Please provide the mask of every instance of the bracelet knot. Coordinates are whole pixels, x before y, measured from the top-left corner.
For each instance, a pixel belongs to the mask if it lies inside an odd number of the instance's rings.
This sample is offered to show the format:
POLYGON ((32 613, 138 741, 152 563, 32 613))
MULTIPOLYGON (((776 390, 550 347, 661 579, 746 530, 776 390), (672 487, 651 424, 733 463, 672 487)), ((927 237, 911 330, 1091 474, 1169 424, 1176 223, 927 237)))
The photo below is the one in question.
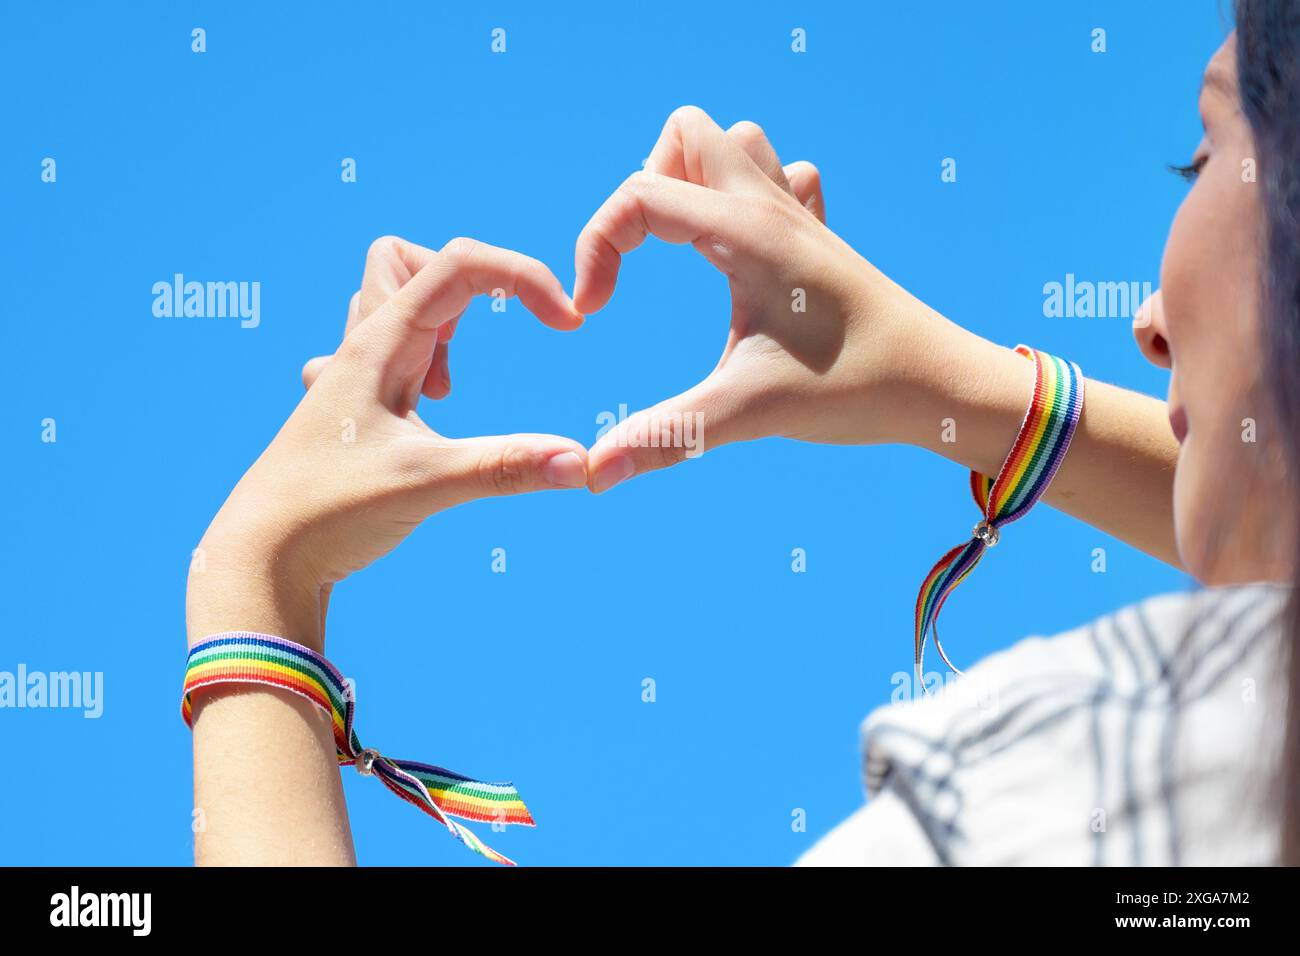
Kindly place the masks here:
POLYGON ((378 779, 393 793, 431 816, 471 850, 499 863, 513 865, 513 861, 487 846, 470 830, 451 817, 492 823, 494 829, 507 824, 534 826, 533 818, 512 784, 483 782, 435 765, 383 756, 379 751, 363 747, 353 727, 356 707, 355 695, 340 671, 317 651, 283 638, 254 632, 235 631, 212 635, 192 646, 187 662, 181 710, 184 721, 192 727, 194 694, 204 688, 224 684, 251 684, 275 687, 308 700, 331 718, 338 765, 353 764, 361 775, 378 779))
POLYGON ((371 776, 374 772, 374 764, 381 756, 377 751, 368 748, 363 750, 356 756, 354 765, 359 773, 364 776, 371 776))
POLYGON ((927 639, 933 634, 935 648, 946 665, 957 674, 961 673, 948 659, 938 638, 937 618, 951 592, 972 572, 986 551, 998 544, 1001 527, 1025 515, 1044 493, 1065 456, 1081 416, 1084 394, 1083 376, 1077 365, 1020 344, 1015 351, 1035 364, 1035 384, 1031 400, 1013 447, 995 478, 972 470, 970 477, 971 493, 983 517, 972 531, 972 537, 943 556, 924 579, 915 606, 914 643, 915 676, 923 694, 927 693, 923 677, 923 657, 927 639))

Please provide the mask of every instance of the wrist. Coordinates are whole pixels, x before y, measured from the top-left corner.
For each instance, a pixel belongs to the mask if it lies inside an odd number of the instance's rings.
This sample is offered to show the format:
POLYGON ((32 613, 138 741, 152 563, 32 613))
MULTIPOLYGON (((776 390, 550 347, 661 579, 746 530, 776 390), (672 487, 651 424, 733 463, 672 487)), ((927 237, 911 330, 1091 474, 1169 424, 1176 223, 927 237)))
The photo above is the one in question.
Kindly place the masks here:
POLYGON ((323 606, 321 588, 310 575, 304 573, 285 554, 261 537, 236 535, 210 529, 193 555, 187 584, 186 601, 187 634, 190 645, 210 635, 235 630, 255 631, 283 637, 319 651, 323 650, 323 606))
POLYGON ((938 316, 923 341, 914 346, 917 358, 904 389, 901 417, 902 442, 931 451, 983 474, 996 474, 1015 441, 1033 392, 1034 366, 1012 350, 984 339, 938 316))
POLYGON ((978 470, 999 467, 1016 436, 1033 384, 1033 366, 1011 349, 998 346, 960 327, 894 282, 861 257, 841 300, 846 311, 851 350, 845 365, 853 371, 848 379, 827 376, 826 383, 841 394, 831 394, 831 414, 818 414, 817 429, 831 428, 835 435, 817 439, 861 444, 898 443, 924 448, 978 470))

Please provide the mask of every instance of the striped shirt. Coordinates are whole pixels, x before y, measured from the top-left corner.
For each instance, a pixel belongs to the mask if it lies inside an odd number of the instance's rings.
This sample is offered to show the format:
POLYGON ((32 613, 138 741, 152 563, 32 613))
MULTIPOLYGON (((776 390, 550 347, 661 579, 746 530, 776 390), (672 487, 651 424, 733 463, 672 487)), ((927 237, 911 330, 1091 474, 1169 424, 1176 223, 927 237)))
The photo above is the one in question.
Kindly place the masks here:
POLYGON ((1279 617, 1287 591, 1255 585, 1158 596, 1053 638, 1030 637, 980 663, 932 696, 875 710, 862 725, 862 750, 867 804, 802 855, 798 865, 1268 865, 1276 860, 1280 815, 1275 785, 1286 699, 1279 617))

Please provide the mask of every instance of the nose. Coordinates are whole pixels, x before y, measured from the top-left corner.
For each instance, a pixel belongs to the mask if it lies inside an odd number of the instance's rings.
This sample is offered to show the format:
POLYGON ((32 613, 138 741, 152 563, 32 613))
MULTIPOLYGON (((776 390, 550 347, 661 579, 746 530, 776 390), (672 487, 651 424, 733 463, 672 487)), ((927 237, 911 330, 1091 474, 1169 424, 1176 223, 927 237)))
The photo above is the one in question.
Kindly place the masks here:
POLYGON ((1167 369, 1171 367, 1171 360, 1168 333, 1165 321, 1161 291, 1157 290, 1151 297, 1146 300, 1134 315, 1133 330, 1137 344, 1146 359, 1156 366, 1167 369))

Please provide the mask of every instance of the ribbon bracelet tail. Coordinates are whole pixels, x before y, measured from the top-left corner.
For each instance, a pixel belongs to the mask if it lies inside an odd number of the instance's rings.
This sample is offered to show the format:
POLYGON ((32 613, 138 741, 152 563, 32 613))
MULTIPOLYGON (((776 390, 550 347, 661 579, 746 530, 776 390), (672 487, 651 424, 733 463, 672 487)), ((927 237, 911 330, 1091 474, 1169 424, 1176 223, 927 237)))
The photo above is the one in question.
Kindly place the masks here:
POLYGON ((380 779, 393 793, 422 810, 443 824, 454 837, 470 849, 492 861, 509 866, 516 866, 513 860, 494 850, 467 828, 450 818, 449 813, 453 812, 439 802, 420 779, 400 767, 397 762, 387 758, 382 758, 373 766, 380 779))

